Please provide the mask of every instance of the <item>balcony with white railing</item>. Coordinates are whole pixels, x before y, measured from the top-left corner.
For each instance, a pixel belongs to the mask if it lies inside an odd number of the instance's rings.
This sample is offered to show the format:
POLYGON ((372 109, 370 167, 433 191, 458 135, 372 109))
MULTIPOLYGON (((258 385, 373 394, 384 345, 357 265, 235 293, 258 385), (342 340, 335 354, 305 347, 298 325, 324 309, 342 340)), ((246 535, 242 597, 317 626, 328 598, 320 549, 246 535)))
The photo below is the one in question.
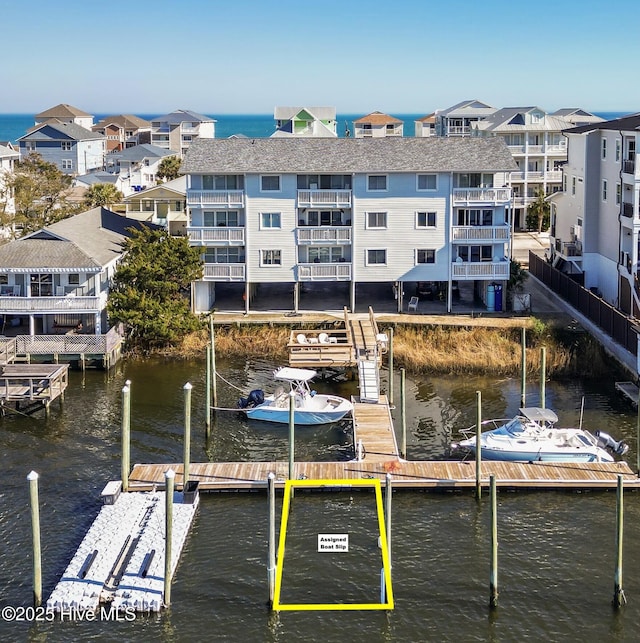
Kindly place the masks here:
POLYGON ((207 206, 226 207, 244 207, 245 199, 243 190, 187 190, 187 205, 194 207, 203 207, 207 206))
POLYGON ((26 314, 62 314, 71 312, 99 313, 103 308, 100 297, 87 297, 73 296, 51 297, 49 296, 39 297, 0 296, 0 314, 11 314, 15 315, 26 314))
POLYGON ((297 275, 298 281, 347 281, 351 279, 351 264, 347 262, 335 262, 333 263, 301 263, 297 264, 297 275))
POLYGON ((339 245, 351 243, 351 227, 342 226, 338 227, 334 226, 325 226, 321 227, 298 227, 296 231, 297 239, 297 244, 302 245, 320 244, 323 245, 339 245))
POLYGON ((298 190, 297 199, 297 208, 325 207, 347 208, 351 207, 352 198, 352 191, 349 189, 342 190, 320 189, 305 189, 298 190))
POLYGON ((457 205, 494 204, 494 205, 505 204, 509 202, 511 198, 511 188, 454 188, 453 193, 453 202, 457 205))
POLYGON ((187 227, 187 235, 189 240, 192 245, 215 246, 241 246, 245 245, 245 231, 244 227, 187 227))
POLYGON ((446 129, 447 136, 460 136, 469 135, 471 130, 470 126, 466 126, 448 125, 446 129))
POLYGON ((511 154, 524 154, 525 150, 525 146, 523 145, 507 145, 508 148, 511 154))
POLYGON ((203 281, 245 281, 245 263, 205 263, 203 267, 203 281))
POLYGON ((533 145, 529 144, 526 146, 526 150, 529 155, 536 154, 543 154, 544 152, 544 145, 533 145))
POLYGON ((455 280, 480 280, 501 279, 499 280, 509 279, 510 273, 510 265, 509 260, 504 260, 489 262, 456 262, 452 263, 452 278, 455 280))
POLYGON ((508 224, 496 226, 453 226, 452 231, 452 242, 483 241, 488 241, 507 242, 510 237, 510 228, 508 224))

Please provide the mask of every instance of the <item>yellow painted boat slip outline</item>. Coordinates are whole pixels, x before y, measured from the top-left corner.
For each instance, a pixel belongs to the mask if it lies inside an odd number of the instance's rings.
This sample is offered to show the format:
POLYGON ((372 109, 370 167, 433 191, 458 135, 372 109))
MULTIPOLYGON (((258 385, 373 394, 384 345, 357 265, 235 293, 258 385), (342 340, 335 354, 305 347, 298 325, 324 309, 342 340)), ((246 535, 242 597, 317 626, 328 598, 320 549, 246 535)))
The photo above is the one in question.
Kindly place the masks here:
POLYGON ((369 479, 353 480, 349 479, 335 480, 307 480, 289 480, 285 481, 284 494, 276 568, 276 576, 273 605, 273 611, 282 611, 305 610, 309 611, 334 610, 338 611, 355 610, 394 610, 394 603, 391 579, 391 574, 382 498, 380 479, 369 479), (380 536, 380 544, 383 566, 382 572, 385 591, 386 602, 374 603, 359 603, 351 604, 331 603, 307 604, 281 603, 280 599, 285 552, 286 536, 292 492, 295 488, 320 488, 322 487, 341 488, 345 490, 355 487, 373 487, 375 492, 375 498, 380 536))

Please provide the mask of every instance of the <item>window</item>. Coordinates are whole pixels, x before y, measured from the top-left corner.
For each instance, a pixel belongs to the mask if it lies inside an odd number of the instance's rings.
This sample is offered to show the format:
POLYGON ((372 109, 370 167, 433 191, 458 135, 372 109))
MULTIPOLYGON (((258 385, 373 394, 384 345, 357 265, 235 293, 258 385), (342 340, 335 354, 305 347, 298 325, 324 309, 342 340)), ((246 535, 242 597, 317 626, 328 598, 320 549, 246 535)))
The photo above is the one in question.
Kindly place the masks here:
POLYGON ((436 212, 416 212, 416 228, 424 228, 428 227, 432 228, 436 227, 436 212))
POLYGON ((601 143, 602 143, 601 153, 602 155, 602 160, 604 160, 606 159, 607 149, 607 140, 605 139, 603 139, 601 143))
POLYGON ((493 187, 493 174, 467 173, 457 175, 458 188, 488 188, 493 187))
POLYGON ((280 175, 265 175, 261 177, 261 191, 280 191, 280 175))
POLYGON ((265 266, 272 265, 281 265, 281 250, 261 250, 261 265, 265 266))
POLYGON ((621 194, 622 190, 621 183, 617 183, 616 186, 616 205, 620 205, 621 201, 621 194))
POLYGON ((79 285, 80 281, 80 277, 78 273, 70 273, 68 276, 68 284, 71 285, 79 285))
POLYGON ((563 192, 566 192, 567 190, 567 176, 565 175, 563 175, 563 192))
POLYGON ((575 195, 576 193, 576 176, 572 177, 572 195, 575 195))
POLYGON ((70 141, 62 141, 61 143, 61 147, 62 151, 71 151, 72 149, 72 142, 70 141))
POLYGON ((602 183, 602 200, 605 201, 607 200, 607 194, 608 184, 607 180, 603 180, 602 183))
POLYGON ((416 264, 431 264, 435 263, 435 249, 416 249, 416 264))
POLYGON ((72 170, 73 168, 73 160, 71 159, 62 159, 61 164, 62 171, 63 170, 72 170))
POLYGON ((239 222, 238 211, 234 210, 228 211, 214 211, 216 212, 206 211, 203 213, 204 227, 239 227, 239 222))
POLYGON ((203 175, 202 180, 202 189, 207 190, 239 190, 244 189, 244 177, 241 175, 203 175))
POLYGON ((437 174, 419 174, 417 178, 418 183, 417 188, 419 190, 430 190, 432 191, 437 189, 437 174))
POLYGON ((261 228, 281 228, 281 213, 261 213, 261 228))
POLYGON ((30 278, 31 296, 35 297, 48 296, 53 296, 53 285, 52 274, 31 274, 30 278))
POLYGON ((383 191, 387 190, 387 175, 369 175, 367 178, 367 189, 370 191, 383 191))
POLYGON ((8 283, 8 274, 4 273, 0 274, 0 284, 5 285, 9 284, 8 283))
POLYGON ((618 162, 620 161, 621 149, 621 143, 620 139, 616 139, 615 144, 615 161, 618 162))
POLYGON ((366 265, 386 265, 386 249, 368 249, 366 257, 366 265))
POLYGON ((330 263, 343 261, 343 248, 339 246, 333 246, 331 247, 310 247, 308 250, 308 259, 309 263, 330 263))
POLYGON ((374 228, 387 228, 387 212, 367 212, 367 228, 371 229, 374 228))
POLYGON ((236 247, 221 248, 209 248, 204 252, 203 257, 205 263, 244 263, 245 258, 244 255, 244 249, 236 247))
POLYGON ((457 221, 456 225, 463 226, 492 226, 492 221, 493 211, 489 209, 485 210, 473 209, 461 209, 457 211, 457 221))

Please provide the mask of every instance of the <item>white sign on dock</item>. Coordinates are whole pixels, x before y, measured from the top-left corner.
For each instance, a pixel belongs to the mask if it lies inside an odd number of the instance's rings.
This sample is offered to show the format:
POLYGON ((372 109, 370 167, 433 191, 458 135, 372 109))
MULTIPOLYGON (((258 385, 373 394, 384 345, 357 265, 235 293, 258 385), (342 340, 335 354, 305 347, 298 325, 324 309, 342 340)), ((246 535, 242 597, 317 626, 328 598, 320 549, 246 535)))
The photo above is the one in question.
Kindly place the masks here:
POLYGON ((349 548, 349 534, 318 534, 318 552, 348 552, 349 548))

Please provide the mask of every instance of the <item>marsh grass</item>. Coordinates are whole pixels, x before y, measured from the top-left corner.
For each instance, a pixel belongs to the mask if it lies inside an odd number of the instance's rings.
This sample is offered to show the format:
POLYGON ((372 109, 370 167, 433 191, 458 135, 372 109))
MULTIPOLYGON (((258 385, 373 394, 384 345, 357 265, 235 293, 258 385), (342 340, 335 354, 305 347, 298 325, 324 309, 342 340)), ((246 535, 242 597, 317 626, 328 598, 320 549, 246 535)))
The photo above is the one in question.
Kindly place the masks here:
MULTIPOLYGON (((421 326, 397 325, 394 329, 394 362, 396 368, 404 368, 411 373, 452 374, 486 374, 502 376, 517 376, 521 368, 521 328, 421 326)), ((572 332, 561 327, 557 328, 537 321, 527 331, 527 371, 531 373, 539 372, 541 365, 541 347, 546 346, 546 371, 549 378, 563 378, 577 375, 581 377, 602 377, 616 371, 615 363, 592 336, 584 332, 572 332)), ((288 361, 287 343, 291 332, 291 326, 260 324, 215 326, 216 356, 243 357, 249 359, 261 358, 284 364, 288 361)), ((191 359, 204 356, 209 338, 209 332, 204 330, 186 336, 181 345, 163 352, 167 356, 191 359)), ((303 327, 298 325, 296 331, 318 327, 313 325, 303 327)), ((389 330, 381 327, 382 332, 389 330)))

